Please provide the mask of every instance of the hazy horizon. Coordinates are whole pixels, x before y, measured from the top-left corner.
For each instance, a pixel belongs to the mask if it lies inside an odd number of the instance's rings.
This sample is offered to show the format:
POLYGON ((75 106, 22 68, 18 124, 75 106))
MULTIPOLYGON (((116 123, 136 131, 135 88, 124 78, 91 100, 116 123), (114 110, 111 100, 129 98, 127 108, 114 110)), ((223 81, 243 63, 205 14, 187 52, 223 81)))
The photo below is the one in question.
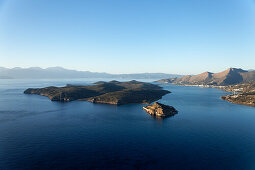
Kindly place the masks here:
MULTIPOLYGON (((29 67, 6 67, 0 66, 0 68, 15 69, 15 68, 19 69, 17 68, 24 69, 37 69, 35 68, 41 69, 45 69, 43 70, 48 69, 54 68, 58 69, 57 68, 73 71, 89 72, 98 73, 103 73, 115 75, 122 74, 147 74, 145 73, 154 74, 158 74, 156 73, 163 74, 172 74, 181 75, 179 76, 184 75, 194 75, 199 74, 205 72, 209 72, 216 73, 224 71, 228 69, 230 68, 234 68, 235 67, 230 67, 225 69, 225 70, 221 70, 216 72, 213 72, 209 70, 206 70, 202 72, 191 74, 193 73, 186 74, 172 73, 156 72, 140 72, 124 73, 118 73, 102 72, 86 70, 78 70, 70 68, 61 67, 61 66, 44 67, 35 66, 29 67)), ((251 71, 255 70, 253 68, 249 69, 237 68, 238 69, 242 69, 247 71, 251 71)))
POLYGON ((255 69, 255 0, 224 0, 206 1, 202 0, 158 1, 136 1, 132 0, 126 1, 99 1, 84 1, 78 0, 74 1, 24 0, 0 0, 0 52, 1 66, 9 68, 18 67, 40 67, 45 68, 59 66, 69 69, 96 72, 104 72, 113 74, 148 73, 184 74, 198 74, 205 71, 218 72, 231 67, 246 69, 255 69))

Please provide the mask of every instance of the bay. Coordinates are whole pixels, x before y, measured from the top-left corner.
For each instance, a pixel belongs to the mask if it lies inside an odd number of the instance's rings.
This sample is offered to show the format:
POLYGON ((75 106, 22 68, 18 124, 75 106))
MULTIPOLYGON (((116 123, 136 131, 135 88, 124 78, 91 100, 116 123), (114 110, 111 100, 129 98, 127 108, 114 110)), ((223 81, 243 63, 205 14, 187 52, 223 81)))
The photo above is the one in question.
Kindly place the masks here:
MULTIPOLYGON (((178 115, 162 120, 153 118, 142 110, 143 104, 132 104, 117 106, 102 104, 97 104, 81 101, 74 101, 66 103, 54 102, 43 96, 22 94, 24 90, 30 87, 63 86, 67 84, 78 84, 87 85, 103 79, 76 79, 74 80, 0 80, 0 169, 120 169, 196 169, 255 169, 255 108, 229 103, 220 99, 221 96, 229 93, 218 89, 181 86, 166 84, 160 84, 163 88, 173 92, 164 96, 159 102, 173 106, 179 111, 178 115)), ((142 80, 148 82, 153 80, 142 80)))

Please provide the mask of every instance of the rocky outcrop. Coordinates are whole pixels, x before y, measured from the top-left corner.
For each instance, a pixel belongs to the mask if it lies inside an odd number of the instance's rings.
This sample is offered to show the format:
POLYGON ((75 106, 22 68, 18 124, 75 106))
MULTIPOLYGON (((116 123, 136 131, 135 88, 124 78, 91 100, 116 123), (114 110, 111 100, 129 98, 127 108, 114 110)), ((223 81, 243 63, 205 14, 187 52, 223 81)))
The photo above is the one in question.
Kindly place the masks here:
POLYGON ((161 118, 165 118, 171 116, 172 116, 178 113, 178 112, 174 107, 166 105, 156 102, 154 104, 143 107, 144 110, 151 115, 157 117, 161 118))
POLYGON ((112 81, 109 82, 98 82, 94 85, 86 86, 74 86, 70 85, 63 87, 54 87, 38 88, 34 89, 30 88, 24 91, 25 94, 35 94, 45 96, 47 96, 50 100, 55 101, 70 102, 68 101, 78 100, 87 101, 95 103, 101 103, 119 105, 133 103, 150 103, 159 99, 166 94, 171 92, 164 90, 159 86, 154 84, 135 81, 124 82, 112 81))

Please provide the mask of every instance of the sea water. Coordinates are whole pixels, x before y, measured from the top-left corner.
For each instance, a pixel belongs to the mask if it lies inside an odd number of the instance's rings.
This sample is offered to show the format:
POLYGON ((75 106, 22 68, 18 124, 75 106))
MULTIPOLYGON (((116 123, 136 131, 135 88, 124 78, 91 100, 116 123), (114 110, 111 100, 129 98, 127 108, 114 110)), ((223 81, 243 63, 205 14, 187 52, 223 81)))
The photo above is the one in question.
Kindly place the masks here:
MULTIPOLYGON (((77 80, 0 80, 0 169, 160 169, 255 169, 255 107, 232 104, 223 100, 219 97, 228 93, 219 89, 179 86, 168 84, 160 84, 163 88, 172 92, 164 96, 159 102, 173 106, 180 112, 176 115, 162 120, 153 118, 142 109, 143 104, 131 104, 118 106, 103 104, 95 104, 84 101, 75 101, 64 103, 50 101, 47 97, 36 95, 29 95, 23 94, 24 89, 32 87, 61 86, 71 84, 88 85, 98 80, 85 79, 77 80)), ((148 82, 152 80, 143 80, 148 82)))

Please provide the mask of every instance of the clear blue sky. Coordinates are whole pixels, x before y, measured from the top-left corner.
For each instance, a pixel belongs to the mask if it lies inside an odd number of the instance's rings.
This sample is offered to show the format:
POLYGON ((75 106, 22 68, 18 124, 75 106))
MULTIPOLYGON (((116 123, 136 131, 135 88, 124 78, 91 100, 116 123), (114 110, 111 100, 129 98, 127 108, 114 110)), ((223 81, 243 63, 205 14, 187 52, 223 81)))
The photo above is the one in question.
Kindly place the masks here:
POLYGON ((60 66, 72 69, 114 73, 157 72, 187 74, 194 74, 206 71, 217 72, 232 67, 240 67, 246 69, 255 69, 255 0, 0 0, 0 66, 7 67, 29 67, 36 66, 43 67, 60 66))

